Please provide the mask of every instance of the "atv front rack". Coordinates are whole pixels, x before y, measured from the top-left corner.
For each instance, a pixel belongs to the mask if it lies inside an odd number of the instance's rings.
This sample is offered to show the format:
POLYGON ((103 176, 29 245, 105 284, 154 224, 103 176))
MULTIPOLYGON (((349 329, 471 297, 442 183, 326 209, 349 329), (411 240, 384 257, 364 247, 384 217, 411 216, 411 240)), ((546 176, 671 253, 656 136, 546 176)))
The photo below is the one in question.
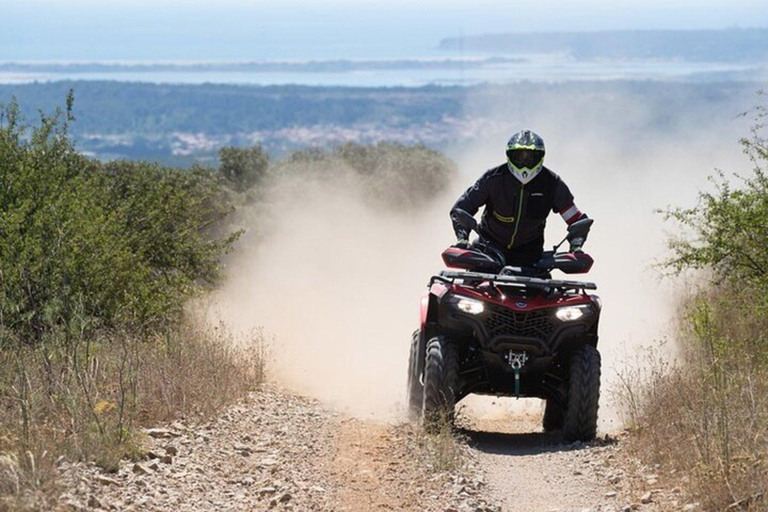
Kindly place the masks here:
POLYGON ((516 276, 460 271, 441 271, 439 275, 433 275, 430 281, 430 285, 437 281, 452 284, 457 280, 461 280, 468 283, 487 282, 491 282, 498 285, 520 285, 544 289, 553 288, 567 290, 596 290, 597 286, 593 283, 565 280, 546 279, 523 276, 516 276))

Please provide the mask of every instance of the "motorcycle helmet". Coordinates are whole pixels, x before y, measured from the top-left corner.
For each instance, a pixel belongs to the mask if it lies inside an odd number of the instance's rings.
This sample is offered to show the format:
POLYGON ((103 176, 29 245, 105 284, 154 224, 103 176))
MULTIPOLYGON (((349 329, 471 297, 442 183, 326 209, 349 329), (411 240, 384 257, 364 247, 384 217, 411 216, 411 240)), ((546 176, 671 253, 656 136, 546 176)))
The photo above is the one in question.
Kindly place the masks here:
POLYGON ((508 141, 506 151, 508 166, 511 173, 524 184, 529 182, 538 175, 543 167, 543 161, 545 153, 545 148, 543 139, 535 133, 529 130, 523 130, 513 135, 508 141))

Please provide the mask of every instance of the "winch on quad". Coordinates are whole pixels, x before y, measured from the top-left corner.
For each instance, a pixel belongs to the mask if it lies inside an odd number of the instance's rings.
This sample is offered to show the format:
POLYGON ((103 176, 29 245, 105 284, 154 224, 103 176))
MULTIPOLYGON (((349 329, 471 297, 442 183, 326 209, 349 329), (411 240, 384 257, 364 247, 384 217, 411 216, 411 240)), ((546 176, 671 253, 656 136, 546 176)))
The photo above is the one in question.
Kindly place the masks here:
MULTIPOLYGON (((448 267, 459 269, 442 271, 430 279, 428 289, 421 297, 421 327, 413 334, 410 350, 407 397, 410 411, 423 419, 428 429, 443 421, 452 422, 456 403, 469 394, 540 398, 546 401, 543 423, 544 431, 560 430, 567 441, 589 441, 595 438, 600 387, 600 355, 597 348, 601 300, 590 291, 597 289, 593 283, 552 279, 550 272, 556 269, 568 274, 587 273, 593 264, 592 258, 580 250, 556 252, 565 241, 583 243, 593 223, 593 219, 582 219, 570 225, 566 238, 531 267, 506 266, 502 255, 480 239, 467 249, 452 247, 442 252, 443 260, 448 267)), ((477 223, 469 213, 458 210, 456 219, 469 230, 477 231, 477 223)))

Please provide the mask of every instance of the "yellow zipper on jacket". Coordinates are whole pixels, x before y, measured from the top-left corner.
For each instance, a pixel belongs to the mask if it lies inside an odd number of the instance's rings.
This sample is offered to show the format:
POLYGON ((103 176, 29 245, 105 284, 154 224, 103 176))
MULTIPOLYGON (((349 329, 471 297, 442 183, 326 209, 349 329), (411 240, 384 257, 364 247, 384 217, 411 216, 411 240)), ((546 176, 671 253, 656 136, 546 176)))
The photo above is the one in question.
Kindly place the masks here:
POLYGON ((511 239, 509 246, 508 244, 508 249, 511 249, 514 243, 521 219, 522 208, 524 193, 524 184, 522 184, 520 191, 520 198, 517 217, 517 222, 513 233, 511 239))

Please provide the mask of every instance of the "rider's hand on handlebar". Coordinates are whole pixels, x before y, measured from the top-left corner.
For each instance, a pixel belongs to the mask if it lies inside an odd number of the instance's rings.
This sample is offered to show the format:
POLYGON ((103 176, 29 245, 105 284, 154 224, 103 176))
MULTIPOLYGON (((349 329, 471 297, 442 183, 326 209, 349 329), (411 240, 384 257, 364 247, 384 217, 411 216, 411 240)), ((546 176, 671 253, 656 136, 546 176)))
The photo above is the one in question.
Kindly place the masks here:
POLYGON ((569 252, 574 253, 579 252, 583 252, 582 245, 583 247, 584 240, 582 239, 576 239, 571 242, 569 252))
POLYGON ((453 246, 462 249, 468 249, 469 247, 469 241, 465 239, 462 239, 457 241, 453 246))

